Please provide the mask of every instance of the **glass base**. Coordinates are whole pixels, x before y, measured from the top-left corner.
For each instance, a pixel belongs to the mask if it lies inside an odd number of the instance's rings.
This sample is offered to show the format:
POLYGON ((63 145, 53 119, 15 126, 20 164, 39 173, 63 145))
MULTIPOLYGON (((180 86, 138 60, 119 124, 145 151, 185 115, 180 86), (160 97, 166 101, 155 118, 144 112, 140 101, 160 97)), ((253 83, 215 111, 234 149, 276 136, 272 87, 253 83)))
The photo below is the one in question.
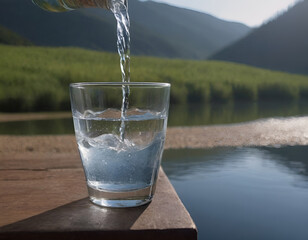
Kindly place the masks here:
POLYGON ((155 185, 146 188, 137 190, 121 192, 114 192, 104 191, 99 189, 95 189, 89 186, 88 187, 89 197, 91 201, 92 202, 97 205, 105 207, 116 208, 120 208, 135 207, 144 205, 150 203, 153 197, 155 190, 155 185))
POLYGON ((103 207, 118 208, 122 208, 135 207, 145 205, 151 202, 152 198, 152 197, 147 199, 139 200, 112 200, 100 199, 92 197, 90 197, 91 202, 95 204, 103 207))

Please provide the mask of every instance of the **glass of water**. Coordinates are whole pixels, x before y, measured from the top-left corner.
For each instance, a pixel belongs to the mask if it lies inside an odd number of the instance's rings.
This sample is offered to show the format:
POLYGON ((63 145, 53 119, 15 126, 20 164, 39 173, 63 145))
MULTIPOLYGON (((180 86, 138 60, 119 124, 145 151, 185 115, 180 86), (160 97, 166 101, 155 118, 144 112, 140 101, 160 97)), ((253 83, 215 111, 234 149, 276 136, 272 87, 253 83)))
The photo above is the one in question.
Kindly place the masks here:
POLYGON ((109 207, 130 207, 142 205, 151 201, 155 191, 155 187, 162 156, 165 139, 169 106, 170 84, 164 83, 74 83, 70 85, 70 94, 76 139, 86 178, 90 200, 97 205, 109 207))

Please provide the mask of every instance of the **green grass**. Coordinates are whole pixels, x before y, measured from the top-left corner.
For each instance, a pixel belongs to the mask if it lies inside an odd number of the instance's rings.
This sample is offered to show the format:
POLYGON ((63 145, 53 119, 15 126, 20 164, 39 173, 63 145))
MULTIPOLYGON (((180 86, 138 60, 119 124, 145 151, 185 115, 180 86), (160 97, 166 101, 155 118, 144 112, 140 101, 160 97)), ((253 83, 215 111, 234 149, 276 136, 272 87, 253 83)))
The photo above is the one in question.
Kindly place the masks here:
MULTIPOLYGON (((121 77, 119 65, 119 57, 115 54, 97 52, 74 48, 21 47, 0 45, 0 111, 30 111, 69 110, 69 100, 68 87, 69 83, 76 82, 100 81, 104 82, 115 81, 121 81, 121 77)), ((172 104, 245 101, 290 101, 308 98, 308 76, 297 75, 260 69, 239 64, 214 61, 201 61, 175 60, 145 57, 133 57, 131 65, 131 81, 162 82, 168 82, 172 83, 171 100, 172 104)))

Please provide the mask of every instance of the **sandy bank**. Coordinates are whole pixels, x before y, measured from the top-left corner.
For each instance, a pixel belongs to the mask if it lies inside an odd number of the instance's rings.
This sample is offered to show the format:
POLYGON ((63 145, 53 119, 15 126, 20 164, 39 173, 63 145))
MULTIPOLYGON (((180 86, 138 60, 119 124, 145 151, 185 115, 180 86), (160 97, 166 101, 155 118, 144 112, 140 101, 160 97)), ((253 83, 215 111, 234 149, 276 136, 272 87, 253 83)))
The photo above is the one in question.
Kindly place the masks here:
MULTIPOLYGON (((308 145, 308 117, 295 117, 297 118, 275 119, 269 119, 241 124, 212 126, 206 127, 174 127, 168 128, 167 137, 165 147, 167 149, 190 148, 207 148, 229 146, 269 146, 292 145, 308 145)), ((77 149, 75 139, 73 135, 41 136, 12 136, 0 135, 0 156, 9 154, 20 153, 76 153, 77 149)))
POLYGON ((71 118, 72 116, 71 112, 47 112, 45 113, 0 113, 0 122, 6 122, 19 121, 38 120, 56 119, 71 118))

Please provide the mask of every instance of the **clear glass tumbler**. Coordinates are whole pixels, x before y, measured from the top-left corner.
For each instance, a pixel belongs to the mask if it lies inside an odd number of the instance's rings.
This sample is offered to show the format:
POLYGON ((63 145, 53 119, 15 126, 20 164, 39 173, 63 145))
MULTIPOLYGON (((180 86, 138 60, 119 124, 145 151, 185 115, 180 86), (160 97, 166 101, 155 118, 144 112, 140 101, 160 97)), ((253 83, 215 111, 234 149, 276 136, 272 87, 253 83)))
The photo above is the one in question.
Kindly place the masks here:
POLYGON ((151 201, 155 191, 155 187, 162 156, 165 139, 169 106, 170 84, 164 83, 75 83, 70 85, 71 104, 76 138, 86 178, 90 200, 97 205, 109 207, 131 207, 145 204, 151 201), (123 100, 123 96, 129 97, 123 100))

